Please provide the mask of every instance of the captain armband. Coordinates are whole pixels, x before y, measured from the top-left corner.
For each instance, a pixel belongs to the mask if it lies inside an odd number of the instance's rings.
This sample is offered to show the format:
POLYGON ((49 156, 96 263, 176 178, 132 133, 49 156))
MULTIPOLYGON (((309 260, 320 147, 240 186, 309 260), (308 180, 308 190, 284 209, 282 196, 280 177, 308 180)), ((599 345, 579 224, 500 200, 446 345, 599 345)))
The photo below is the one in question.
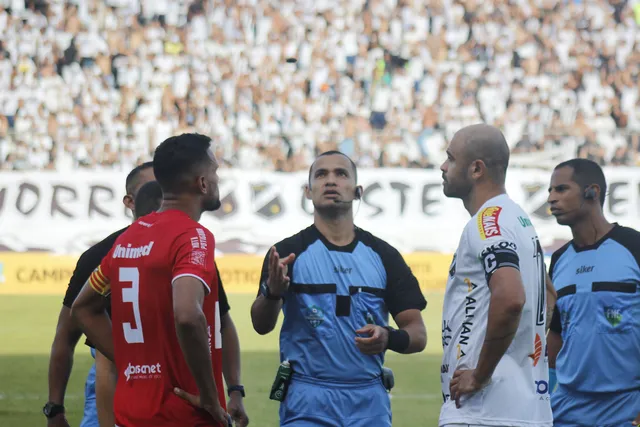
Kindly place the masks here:
POLYGON ((480 255, 480 259, 482 262, 487 283, 489 283, 491 277, 495 271, 502 267, 511 267, 519 270, 519 258, 517 252, 517 247, 515 243, 506 241, 500 241, 484 248, 480 255))
POLYGON ((93 290, 103 296, 108 296, 111 290, 110 285, 108 278, 106 278, 102 272, 99 266, 91 275, 89 279, 89 283, 93 290))
POLYGON ((410 338, 408 332, 404 330, 400 329, 394 329, 386 325, 385 329, 387 329, 389 333, 387 347, 387 349, 400 353, 404 353, 408 348, 410 344, 410 338))

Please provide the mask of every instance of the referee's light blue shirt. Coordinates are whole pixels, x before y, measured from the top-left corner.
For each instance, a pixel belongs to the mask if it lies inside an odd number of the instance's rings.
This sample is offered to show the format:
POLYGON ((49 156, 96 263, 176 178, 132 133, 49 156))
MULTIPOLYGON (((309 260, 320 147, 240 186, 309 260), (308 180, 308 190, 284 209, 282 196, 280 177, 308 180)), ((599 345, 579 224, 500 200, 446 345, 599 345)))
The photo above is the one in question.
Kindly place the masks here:
POLYGON ((640 232, 616 224, 612 230, 595 245, 577 249, 571 241, 553 255, 550 267, 551 278, 558 295, 557 305, 550 329, 562 334, 563 344, 556 361, 556 372, 559 385, 578 392, 593 393, 621 392, 640 388, 640 232))

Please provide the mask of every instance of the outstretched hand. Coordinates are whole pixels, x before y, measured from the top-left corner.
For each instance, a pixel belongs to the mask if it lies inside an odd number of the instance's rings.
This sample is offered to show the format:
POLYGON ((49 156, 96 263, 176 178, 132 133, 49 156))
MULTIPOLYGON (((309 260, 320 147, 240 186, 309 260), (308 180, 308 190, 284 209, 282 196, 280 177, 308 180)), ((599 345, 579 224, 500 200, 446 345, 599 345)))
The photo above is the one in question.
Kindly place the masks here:
POLYGON ((288 265, 292 263, 295 258, 295 254, 291 253, 285 258, 281 258, 275 247, 272 247, 269 255, 269 263, 267 285, 272 295, 282 296, 288 288, 290 281, 288 275, 288 265))

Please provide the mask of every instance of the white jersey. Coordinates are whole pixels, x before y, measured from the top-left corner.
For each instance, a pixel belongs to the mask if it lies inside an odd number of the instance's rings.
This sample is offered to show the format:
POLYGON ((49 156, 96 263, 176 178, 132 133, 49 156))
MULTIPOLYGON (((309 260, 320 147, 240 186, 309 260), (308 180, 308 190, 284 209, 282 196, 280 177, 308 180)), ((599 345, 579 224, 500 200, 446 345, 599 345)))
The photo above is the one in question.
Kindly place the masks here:
POLYGON ((442 335, 444 352, 441 370, 441 382, 444 401, 439 418, 439 426, 458 423, 497 426, 523 426, 552 427, 552 415, 548 390, 548 365, 545 334, 546 303, 545 298, 545 268, 543 254, 537 235, 526 213, 504 193, 487 201, 465 227, 450 268, 444 301, 442 335), (526 293, 526 301, 515 337, 507 351, 498 364, 488 384, 476 393, 463 396, 460 400, 461 408, 456 408, 455 401, 450 399, 449 385, 456 369, 476 369, 486 332, 489 305, 491 294, 488 285, 491 275, 498 269, 506 266, 519 268, 526 293))

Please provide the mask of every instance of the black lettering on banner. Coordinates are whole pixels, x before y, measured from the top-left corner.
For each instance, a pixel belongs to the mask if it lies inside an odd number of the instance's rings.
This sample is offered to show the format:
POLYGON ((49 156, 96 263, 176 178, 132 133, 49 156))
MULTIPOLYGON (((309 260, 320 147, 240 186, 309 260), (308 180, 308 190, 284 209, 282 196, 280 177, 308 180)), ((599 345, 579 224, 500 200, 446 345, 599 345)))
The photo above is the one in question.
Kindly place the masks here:
POLYGON ((430 208, 431 205, 439 204, 439 200, 431 198, 429 196, 430 191, 436 188, 440 188, 442 184, 425 184, 422 191, 422 211, 425 215, 432 216, 438 215, 440 213, 435 209, 430 208))
POLYGON ((66 282, 71 278, 73 271, 69 269, 60 268, 48 269, 37 269, 19 268, 16 273, 16 277, 19 283, 32 283, 45 282, 49 280, 59 282, 66 282))
POLYGON ((62 185, 54 185, 50 212, 52 218, 56 212, 60 213, 64 216, 68 218, 72 218, 75 216, 63 207, 62 204, 66 202, 73 201, 77 200, 77 194, 76 190, 68 186, 62 185), (66 200, 62 201, 59 200, 59 195, 64 192, 66 192, 72 196, 72 198, 66 198, 66 200))
POLYGON ((441 365, 441 374, 444 374, 449 372, 449 364, 445 364, 441 365))
POLYGON ((616 213, 616 206, 623 202, 627 202, 629 200, 625 197, 618 197, 616 193, 620 193, 618 189, 624 190, 624 189, 628 184, 625 182, 614 182, 609 184, 608 196, 607 197, 609 208, 610 214, 617 216, 622 216, 627 214, 627 210, 624 209, 616 213))
POLYGON ((519 258, 517 252, 516 253, 517 247, 514 242, 500 241, 502 242, 495 243, 483 249, 481 253, 481 260, 483 264, 487 283, 489 283, 492 274, 498 269, 502 267, 511 267, 519 269, 519 258))
POLYGON ((32 214, 39 204, 40 200, 40 192, 39 188, 32 184, 27 182, 20 184, 19 193, 16 202, 16 209, 21 213, 26 216, 32 214), (24 202, 24 198, 28 196, 28 192, 31 192, 37 198, 33 205, 29 208, 23 207, 24 202))
POLYGON ((402 215, 404 212, 405 207, 407 198, 406 194, 406 190, 410 189, 410 186, 401 182, 391 182, 391 188, 400 192, 400 214, 402 215))
MULTIPOLYGON (((96 197, 97 194, 102 193, 108 193, 108 201, 114 200, 114 193, 113 189, 105 186, 99 185, 92 185, 90 188, 90 197, 88 209, 88 215, 90 218, 93 216, 94 212, 104 217, 110 218, 112 216, 108 211, 103 209, 99 206, 98 201, 100 199, 104 200, 105 199, 96 197)), ((128 211, 128 209, 125 210, 128 211)))
POLYGON ((365 189, 362 198, 363 202, 367 205, 375 209, 374 213, 369 216, 374 217, 379 215, 383 213, 383 208, 374 204, 370 202, 370 195, 374 192, 380 190, 382 187, 380 183, 376 182, 366 188, 365 189))

